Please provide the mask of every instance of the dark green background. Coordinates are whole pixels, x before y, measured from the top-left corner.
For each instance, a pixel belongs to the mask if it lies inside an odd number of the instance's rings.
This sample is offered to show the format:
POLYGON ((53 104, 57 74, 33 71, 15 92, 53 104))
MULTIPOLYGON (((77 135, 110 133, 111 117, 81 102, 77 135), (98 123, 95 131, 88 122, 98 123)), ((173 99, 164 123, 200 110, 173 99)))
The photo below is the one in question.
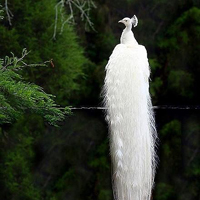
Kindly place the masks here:
MULTIPOLYGON (((91 10, 90 18, 94 25, 95 31, 91 29, 85 30, 85 22, 81 21, 79 11, 75 12, 77 24, 73 26, 66 25, 62 34, 59 34, 61 23, 59 18, 56 40, 52 40, 54 25, 56 0, 8 0, 10 10, 14 13, 11 27, 6 18, 0 22, 0 57, 2 58, 12 52, 19 56, 24 47, 31 51, 26 62, 37 63, 52 59, 56 68, 50 66, 46 68, 42 67, 27 69, 21 72, 25 79, 36 83, 43 87, 46 92, 56 95, 56 102, 63 106, 101 106, 100 93, 104 78, 104 68, 113 49, 118 43, 124 25, 116 23, 124 17, 131 17, 135 14, 139 20, 138 27, 133 29, 137 41, 146 47, 151 68, 151 78, 150 89, 154 105, 173 105, 177 106, 192 105, 198 105, 200 100, 199 88, 200 84, 199 74, 200 70, 200 1, 190 0, 133 0, 94 0, 97 8, 91 10)), ((100 110, 74 110, 72 115, 67 117, 65 121, 60 124, 60 128, 53 128, 46 124, 39 116, 27 114, 11 125, 3 125, 1 129, 0 148, 0 199, 9 200, 112 200, 109 145, 107 125, 104 120, 104 113, 100 110)), ((168 109, 156 109, 156 122, 160 140, 158 151, 160 160, 156 176, 156 182, 153 194, 154 200, 200 200, 200 158, 199 154, 200 128, 200 110, 168 109)), ((70 13, 66 5, 65 14, 65 18, 70 13)))

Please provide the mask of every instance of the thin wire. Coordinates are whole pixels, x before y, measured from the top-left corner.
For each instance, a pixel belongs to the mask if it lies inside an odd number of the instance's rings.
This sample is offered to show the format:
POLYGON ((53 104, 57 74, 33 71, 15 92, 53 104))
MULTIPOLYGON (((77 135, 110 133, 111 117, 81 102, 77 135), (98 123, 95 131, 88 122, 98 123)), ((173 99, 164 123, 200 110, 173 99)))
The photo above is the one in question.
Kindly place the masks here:
POLYGON ((71 110, 104 110, 107 108, 103 107, 70 107, 71 110))
MULTIPOLYGON (((182 106, 170 105, 160 105, 158 106, 153 106, 153 109, 158 110, 200 110, 200 105, 186 105, 182 106)), ((82 106, 84 107, 68 107, 72 110, 106 110, 106 108, 104 107, 86 107, 82 106)), ((5 110, 8 108, 6 107, 0 107, 0 110, 5 110)), ((34 107, 33 109, 35 109, 34 107)))
MULTIPOLYGON (((162 110, 198 110, 200 109, 200 105, 186 105, 182 106, 170 105, 161 105, 157 106, 153 106, 153 109, 157 110, 161 109, 162 110)), ((69 109, 74 110, 106 110, 106 108, 104 107, 72 107, 69 109)))

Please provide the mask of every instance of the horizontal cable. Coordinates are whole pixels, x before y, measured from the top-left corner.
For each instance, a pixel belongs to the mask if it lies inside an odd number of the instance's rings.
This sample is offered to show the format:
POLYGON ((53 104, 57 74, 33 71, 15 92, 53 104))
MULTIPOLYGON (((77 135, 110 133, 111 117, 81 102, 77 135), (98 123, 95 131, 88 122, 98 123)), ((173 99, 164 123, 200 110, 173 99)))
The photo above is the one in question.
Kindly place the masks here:
MULTIPOLYGON (((200 105, 186 105, 182 106, 176 105, 160 105, 156 106, 153 106, 153 109, 160 110, 158 109, 169 110, 198 110, 200 109, 200 105)), ((70 106, 68 107, 72 110, 106 110, 106 108, 104 107, 84 107, 86 106, 80 107, 70 107, 70 106)), ((7 107, 0 107, 0 110, 7 110, 7 107)), ((33 107, 30 109, 38 109, 37 107, 33 107)), ((21 109, 26 109, 24 110, 28 109, 24 107, 25 108, 22 107, 21 109)), ((41 106, 40 109, 42 109, 41 106)), ((45 107, 42 108, 45 109, 45 107)))
MULTIPOLYGON (((153 106, 153 109, 159 110, 160 109, 164 109, 162 110, 166 109, 167 111, 167 109, 172 110, 196 110, 200 109, 200 105, 186 105, 182 106, 176 105, 160 105, 158 106, 153 106)), ((104 107, 72 107, 69 109, 74 110, 106 110, 106 108, 104 107)))
POLYGON ((71 110, 104 110, 107 108, 103 107, 70 107, 71 110))
POLYGON ((158 106, 153 106, 154 109, 165 109, 180 110, 196 110, 200 109, 200 106, 198 105, 185 105, 181 106, 177 105, 162 105, 158 106))

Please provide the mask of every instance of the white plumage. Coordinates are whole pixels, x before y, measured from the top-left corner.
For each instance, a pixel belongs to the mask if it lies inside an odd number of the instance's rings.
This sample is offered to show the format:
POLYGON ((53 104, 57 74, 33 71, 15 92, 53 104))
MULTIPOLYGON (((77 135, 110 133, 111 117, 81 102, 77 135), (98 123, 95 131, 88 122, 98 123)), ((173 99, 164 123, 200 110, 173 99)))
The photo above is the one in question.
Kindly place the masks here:
POLYGON ((107 109, 107 119, 109 123, 110 133, 110 148, 112 160, 113 178, 113 186, 114 196, 116 200, 149 200, 151 197, 151 193, 154 182, 154 179, 156 163, 155 147, 156 133, 149 90, 149 77, 150 73, 146 50, 144 46, 138 44, 131 30, 132 26, 137 26, 138 21, 135 15, 133 18, 125 18, 119 21, 125 24, 126 28, 123 30, 120 41, 121 43, 116 46, 112 53, 106 66, 106 74, 104 88, 104 102, 107 109))

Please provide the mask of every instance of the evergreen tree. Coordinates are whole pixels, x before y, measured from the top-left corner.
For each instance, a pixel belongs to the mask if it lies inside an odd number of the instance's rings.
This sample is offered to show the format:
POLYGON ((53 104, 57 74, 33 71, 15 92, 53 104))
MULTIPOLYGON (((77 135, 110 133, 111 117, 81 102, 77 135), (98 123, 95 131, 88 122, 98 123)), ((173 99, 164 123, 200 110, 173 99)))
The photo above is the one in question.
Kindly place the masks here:
POLYGON ((55 103, 52 99, 53 95, 46 94, 42 89, 42 88, 34 84, 29 83, 25 83, 19 73, 18 73, 22 68, 27 67, 45 66, 45 64, 35 64, 27 65, 23 60, 28 53, 25 48, 22 53, 22 57, 18 58, 14 56, 10 58, 11 57, 6 56, 4 60, 0 60, 0 125, 7 123, 11 123, 19 118, 23 113, 27 112, 34 113, 38 114, 42 116, 52 125, 56 125, 57 121, 64 119, 65 111, 62 111, 61 108, 57 107, 55 103))
MULTIPOLYGON (((63 109, 58 107, 53 100, 54 96, 45 93, 42 88, 37 85, 28 82, 22 78, 22 74, 26 76, 26 79, 37 80, 37 83, 43 84, 49 92, 57 92, 57 99, 64 104, 67 104, 63 97, 69 97, 72 92, 79 89, 80 80, 78 80, 83 74, 81 67, 87 62, 83 55, 83 51, 76 42, 76 37, 74 32, 71 27, 62 33, 65 34, 56 41, 51 40, 52 34, 54 6, 55 1, 37 2, 22 1, 15 3, 14 1, 10 7, 13 11, 16 20, 13 20, 13 25, 11 28, 6 20, 0 26, 1 39, 2 37, 0 52, 1 57, 5 56, 5 59, 1 59, 0 66, 0 123, 3 128, 0 133, 1 137, 1 160, 0 171, 1 198, 7 199, 26 200, 36 200, 43 199, 43 193, 34 182, 32 171, 34 164, 35 155, 34 146, 37 138, 41 137, 41 133, 44 132, 44 125, 43 121, 40 117, 31 114, 38 114, 45 118, 51 125, 56 125, 58 121, 63 120, 65 113, 69 113, 69 109, 63 109), (26 56, 28 52, 24 49, 21 57, 14 56, 14 54, 10 57, 6 56, 10 51, 19 53, 20 49, 26 45, 33 50, 28 60, 26 56), (54 75, 52 75, 52 68, 43 68, 48 64, 26 64, 30 61, 43 63, 43 60, 51 60, 51 67, 55 66, 54 75), (14 134, 4 125, 7 123, 12 123, 17 120, 19 121, 13 126, 14 134), (42 10, 46 11, 47 16, 43 19, 42 10), (20 69, 27 70, 26 74, 20 69), (22 116, 25 112, 27 117, 22 116), (31 7, 32 2, 35 6, 31 7), (55 59, 53 63, 51 58, 55 59)), ((55 199, 52 194, 48 199, 55 199)))
POLYGON ((53 67, 43 70, 43 68, 31 69, 27 70, 27 77, 32 81, 40 85, 48 92, 57 96, 56 101, 64 105, 70 102, 74 104, 74 102, 78 102, 77 98, 80 94, 84 84, 83 83, 85 78, 84 73, 84 69, 89 64, 83 53, 83 48, 78 44, 75 32, 71 26, 65 25, 62 34, 59 34, 62 26, 62 17, 65 13, 58 14, 57 27, 57 33, 56 40, 53 39, 55 19, 55 10, 56 0, 50 0, 36 1, 20 0, 18 1, 9 1, 9 9, 13 12, 12 26, 9 25, 6 16, 0 26, 1 39, 0 48, 0 57, 8 55, 11 51, 15 53, 20 52, 22 48, 27 48, 31 53, 26 60, 33 63, 39 63, 48 60, 53 59, 53 67))
MULTIPOLYGON (((199 103, 200 96, 198 91, 199 81, 199 17, 200 2, 196 1, 185 0, 181 1, 167 0, 158 1, 154 0, 95 0, 98 9, 94 9, 91 18, 96 31, 85 31, 84 26, 80 24, 81 20, 77 20, 78 24, 73 28, 65 24, 62 35, 60 35, 62 17, 59 10, 56 36, 56 40, 52 39, 54 31, 55 6, 58 1, 50 0, 35 1, 31 0, 19 1, 8 0, 10 10, 14 13, 11 27, 6 17, 0 27, 1 40, 0 47, 0 57, 7 55, 12 51, 19 54, 24 47, 32 51, 25 63, 41 63, 46 60, 53 60, 50 68, 38 67, 26 68, 18 73, 25 75, 26 80, 31 80, 44 87, 46 91, 56 94, 57 98, 61 104, 65 105, 70 102, 75 104, 80 102, 97 104, 101 87, 104 77, 104 67, 114 46, 118 43, 122 28, 117 21, 126 16, 130 17, 135 13, 140 21, 137 28, 133 30, 138 42, 146 46, 152 71, 151 76, 152 81, 150 87, 153 98, 155 104, 194 104, 199 103), (78 31, 82 43, 86 48, 87 57, 94 63, 90 64, 83 54, 83 49, 77 43, 77 39, 74 28, 78 31), (80 95, 84 97, 86 101, 80 100, 80 95)), ((113 199, 110 184, 110 165, 108 157, 108 146, 106 138, 107 129, 104 137, 101 131, 104 129, 97 123, 92 120, 96 117, 87 112, 86 116, 91 116, 92 122, 84 115, 77 112, 73 119, 68 119, 63 128, 55 130, 46 127, 41 118, 32 114, 21 118, 11 129, 5 126, 0 142, 1 149, 0 180, 1 189, 0 193, 1 199, 30 200, 41 199, 50 200, 79 198, 88 200, 95 199, 113 199), (100 139, 97 147, 95 142, 99 136, 100 139), (94 127, 94 131, 89 130, 94 127)), ((198 146, 200 128, 199 127, 199 111, 173 110, 155 110, 160 141, 159 151, 160 159, 153 198, 157 200, 188 199, 199 199, 199 160, 198 156, 199 150, 198 146)), ((24 80, 16 79, 24 84, 24 80)))

